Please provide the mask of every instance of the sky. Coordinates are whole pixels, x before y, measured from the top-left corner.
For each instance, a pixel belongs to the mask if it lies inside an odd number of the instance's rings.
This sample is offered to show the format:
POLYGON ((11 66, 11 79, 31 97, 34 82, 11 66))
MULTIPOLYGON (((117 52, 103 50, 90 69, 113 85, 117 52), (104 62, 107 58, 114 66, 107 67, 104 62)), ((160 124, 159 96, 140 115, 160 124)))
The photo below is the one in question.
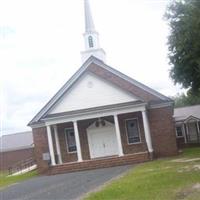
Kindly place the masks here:
MULTIPOLYGON (((83 0, 0 0, 0 67, 1 71, 0 76, 0 107, 1 135, 30 130, 27 124, 34 116, 73 74, 78 70, 82 63, 80 53, 84 48, 84 42, 83 38, 84 28, 84 19, 83 0)), ((90 0, 95 26, 100 35, 100 43, 102 48, 106 51, 107 57, 107 64, 137 80, 168 96, 172 96, 183 91, 180 86, 175 86, 169 76, 169 71, 171 67, 168 63, 167 37, 169 34, 169 27, 163 17, 166 7, 169 2, 168 0, 90 0)))

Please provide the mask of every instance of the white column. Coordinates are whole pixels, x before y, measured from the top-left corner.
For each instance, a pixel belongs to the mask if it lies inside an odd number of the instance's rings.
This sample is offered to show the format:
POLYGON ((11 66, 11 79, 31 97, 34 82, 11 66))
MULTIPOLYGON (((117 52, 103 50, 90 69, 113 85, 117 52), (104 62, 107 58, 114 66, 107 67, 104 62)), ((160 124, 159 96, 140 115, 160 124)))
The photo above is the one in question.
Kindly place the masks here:
POLYGON ((75 121, 73 122, 75 137, 76 142, 77 154, 78 158, 78 162, 81 162, 82 160, 82 156, 80 142, 79 133, 78 128, 77 121, 75 121))
POLYGON ((57 126, 55 125, 53 126, 54 130, 55 142, 56 146, 56 150, 58 158, 59 165, 60 164, 62 164, 62 159, 61 155, 60 144, 58 136, 57 126))
POLYGON ((187 139, 187 143, 190 143, 190 136, 189 132, 188 123, 186 121, 186 129, 187 139))
POLYGON ((182 130, 184 135, 184 139, 185 145, 187 142, 187 138, 186 133, 187 135, 185 127, 185 123, 182 124, 182 130))
POLYGON ((52 137, 51 132, 51 127, 49 126, 47 126, 47 134, 48 142, 49 150, 51 161, 51 165, 56 165, 55 160, 54 150, 53 145, 52 137))
POLYGON ((146 111, 147 110, 143 111, 142 110, 142 114, 144 127, 145 136, 148 149, 148 150, 150 153, 153 152, 152 142, 151 137, 149 123, 146 111))
POLYGON ((197 132, 200 133, 199 121, 198 120, 196 121, 197 125, 197 132))
POLYGON ((197 134, 199 142, 200 142, 200 132, 199 121, 197 120, 196 124, 197 122, 197 134))
POLYGON ((118 146, 119 156, 123 156, 124 155, 122 145, 121 137, 120 130, 119 126, 118 117, 117 115, 114 115, 115 128, 116 132, 117 142, 118 146))

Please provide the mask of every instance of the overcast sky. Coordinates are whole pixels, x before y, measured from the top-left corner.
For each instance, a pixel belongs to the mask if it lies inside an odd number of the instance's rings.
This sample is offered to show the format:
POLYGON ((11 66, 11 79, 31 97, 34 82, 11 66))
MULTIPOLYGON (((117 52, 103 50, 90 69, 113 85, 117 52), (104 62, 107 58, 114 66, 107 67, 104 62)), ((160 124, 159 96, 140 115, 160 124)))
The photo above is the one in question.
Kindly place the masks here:
MULTIPOLYGON (((0 0, 0 65, 1 69, 0 78, 1 82, 0 86, 1 88, 0 100, 1 134, 7 134, 21 131, 30 130, 26 125, 33 117, 47 102, 81 65, 81 60, 80 51, 84 50, 84 45, 82 33, 84 32, 84 23, 83 0, 0 0)), ((107 64, 141 82, 166 95, 171 96, 181 91, 180 87, 175 87, 169 77, 169 68, 167 54, 167 37, 169 33, 169 29, 163 17, 168 1, 162 0, 90 0, 94 20, 97 31, 100 33, 100 39, 101 47, 107 52, 107 64)))

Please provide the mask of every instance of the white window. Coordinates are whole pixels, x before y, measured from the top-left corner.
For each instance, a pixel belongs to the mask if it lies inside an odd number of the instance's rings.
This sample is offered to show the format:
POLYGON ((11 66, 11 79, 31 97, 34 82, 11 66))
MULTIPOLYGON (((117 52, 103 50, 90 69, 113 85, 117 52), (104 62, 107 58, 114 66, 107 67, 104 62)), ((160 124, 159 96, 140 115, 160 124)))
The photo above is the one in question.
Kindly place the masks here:
POLYGON ((177 126, 176 127, 176 136, 179 137, 183 137, 183 130, 181 125, 177 126))
POLYGON ((128 141, 129 144, 132 144, 141 142, 140 137, 139 129, 138 120, 136 119, 129 119, 131 120, 126 120, 126 125, 128 141))
POLYGON ((68 151, 68 152, 72 153, 70 152, 76 152, 76 144, 74 130, 73 128, 66 128, 65 130, 66 140, 68 151))

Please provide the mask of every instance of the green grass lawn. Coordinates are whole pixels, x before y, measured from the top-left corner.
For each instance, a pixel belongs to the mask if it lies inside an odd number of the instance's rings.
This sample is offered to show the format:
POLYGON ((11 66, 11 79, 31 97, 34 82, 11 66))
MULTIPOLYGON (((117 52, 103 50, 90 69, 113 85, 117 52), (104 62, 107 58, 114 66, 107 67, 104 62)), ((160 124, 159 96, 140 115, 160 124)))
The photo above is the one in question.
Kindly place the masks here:
POLYGON ((100 191, 89 194, 89 196, 85 198, 88 200, 200 200, 200 160, 197 160, 200 156, 200 148, 192 148, 184 150, 182 154, 176 157, 158 160, 142 164, 137 166, 132 169, 123 177, 110 183, 110 184, 104 186, 100 191), (196 160, 190 160, 195 158, 196 160))
POLYGON ((26 180, 31 178, 37 176, 37 171, 35 170, 21 175, 13 176, 6 176, 9 174, 1 172, 0 173, 0 189, 12 184, 26 180))

